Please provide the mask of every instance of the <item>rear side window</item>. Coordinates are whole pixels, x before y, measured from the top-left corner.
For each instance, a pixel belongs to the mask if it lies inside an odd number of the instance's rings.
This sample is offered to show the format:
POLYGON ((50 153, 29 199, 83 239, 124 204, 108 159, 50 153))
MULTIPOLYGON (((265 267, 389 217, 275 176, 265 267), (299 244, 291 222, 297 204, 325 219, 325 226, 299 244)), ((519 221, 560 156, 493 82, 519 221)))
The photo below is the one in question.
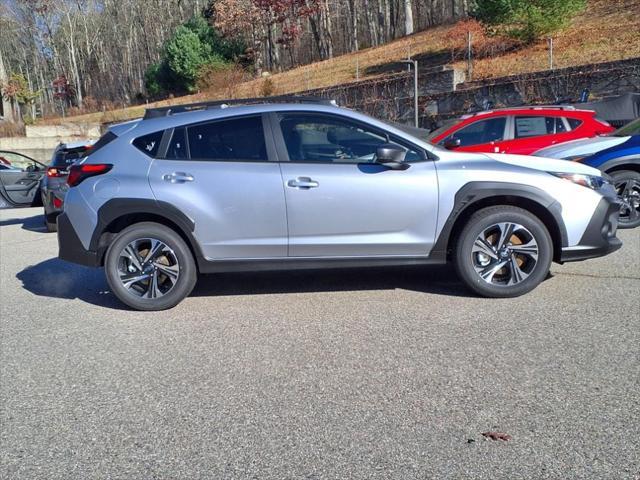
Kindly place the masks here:
POLYGON ((515 116, 515 138, 524 138, 565 132, 566 128, 561 117, 526 116, 515 116))
POLYGON ((230 161, 267 161, 267 155, 261 116, 253 116, 218 121, 195 125, 187 127, 188 148, 191 160, 230 161))
POLYGON ((152 157, 156 156, 158 152, 164 131, 160 131, 156 132, 136 138, 133 142, 134 146, 144 153, 152 157))
POLYGON ((570 126, 571 130, 574 130, 581 126, 583 122, 580 120, 573 118, 567 118, 567 120, 570 126))

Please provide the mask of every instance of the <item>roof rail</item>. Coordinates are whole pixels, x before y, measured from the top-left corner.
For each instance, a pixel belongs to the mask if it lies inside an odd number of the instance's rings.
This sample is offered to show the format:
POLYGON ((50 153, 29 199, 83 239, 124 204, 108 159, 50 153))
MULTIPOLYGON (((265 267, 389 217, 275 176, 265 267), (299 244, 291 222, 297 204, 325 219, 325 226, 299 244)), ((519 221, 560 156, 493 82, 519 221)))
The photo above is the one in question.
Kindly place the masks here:
POLYGON ((481 110, 467 113, 464 117, 469 118, 475 116, 486 114, 494 112, 498 112, 508 110, 555 110, 570 111, 574 111, 579 110, 573 105, 530 105, 528 106, 502 107, 485 110, 481 110))
POLYGON ((337 106, 336 100, 330 100, 322 97, 310 96, 282 95, 284 96, 278 96, 219 100, 200 102, 188 104, 176 105, 146 109, 143 120, 169 116, 177 113, 181 113, 218 108, 225 108, 229 106, 240 105, 246 105, 266 103, 311 103, 337 106))

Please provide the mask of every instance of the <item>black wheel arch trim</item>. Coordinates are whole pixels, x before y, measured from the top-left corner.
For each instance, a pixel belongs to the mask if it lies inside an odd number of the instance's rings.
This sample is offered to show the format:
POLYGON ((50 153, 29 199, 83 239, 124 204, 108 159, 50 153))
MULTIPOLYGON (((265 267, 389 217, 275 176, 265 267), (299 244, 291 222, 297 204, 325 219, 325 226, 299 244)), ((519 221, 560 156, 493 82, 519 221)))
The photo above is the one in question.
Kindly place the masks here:
POLYGON ((195 228, 195 222, 173 205, 169 203, 152 199, 117 198, 108 201, 101 206, 97 212, 98 222, 90 241, 89 250, 97 253, 99 263, 102 259, 109 244, 101 243, 104 234, 108 232, 109 226, 119 219, 131 215, 148 215, 165 219, 179 228, 179 232, 187 241, 196 258, 196 262, 200 265, 203 260, 203 256, 199 246, 193 235, 195 228))
POLYGON ((602 172, 607 172, 613 169, 621 169, 621 167, 631 166, 633 171, 640 171, 640 156, 634 155, 616 158, 609 160, 598 167, 597 168, 602 172))
MULTIPOLYGON (((506 182, 477 181, 465 184, 455 195, 454 206, 439 235, 430 255, 433 260, 438 259, 445 261, 449 258, 450 240, 457 221, 468 209, 479 202, 495 197, 508 197, 521 198, 535 203, 546 210, 554 219, 559 234, 560 248, 568 246, 568 236, 562 216, 562 209, 560 203, 541 189, 532 186, 506 182)), ((554 252, 554 259, 559 258, 560 252, 554 252)), ((526 205, 519 207, 527 209, 526 205)))

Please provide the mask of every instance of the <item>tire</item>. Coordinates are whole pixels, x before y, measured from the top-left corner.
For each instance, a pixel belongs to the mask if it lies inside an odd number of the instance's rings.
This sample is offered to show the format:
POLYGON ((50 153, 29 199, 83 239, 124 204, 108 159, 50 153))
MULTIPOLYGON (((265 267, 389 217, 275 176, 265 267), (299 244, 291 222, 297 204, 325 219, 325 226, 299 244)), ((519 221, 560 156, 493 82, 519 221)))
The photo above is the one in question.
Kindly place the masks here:
POLYGON ((47 231, 47 232, 54 233, 52 232, 57 232, 57 225, 56 218, 51 219, 50 216, 46 216, 45 219, 45 223, 47 231))
POLYGON ((619 228, 624 229, 630 229, 640 226, 640 173, 632 170, 621 170, 615 171, 610 174, 619 197, 624 204, 620 211, 619 224, 619 228))
POLYGON ((459 278, 473 291, 481 296, 495 298, 505 298, 516 297, 530 292, 547 277, 553 257, 553 244, 549 232, 541 221, 529 211, 511 206, 495 206, 480 210, 472 215, 461 231, 454 250, 454 263, 459 278))
POLYGON ((173 230, 161 224, 146 222, 132 225, 118 234, 107 250, 104 264, 106 277, 111 290, 119 300, 133 309, 147 311, 165 310, 175 306, 191 293, 197 280, 197 271, 193 255, 184 240, 173 230), (156 254, 150 257, 146 256, 155 248, 156 254))

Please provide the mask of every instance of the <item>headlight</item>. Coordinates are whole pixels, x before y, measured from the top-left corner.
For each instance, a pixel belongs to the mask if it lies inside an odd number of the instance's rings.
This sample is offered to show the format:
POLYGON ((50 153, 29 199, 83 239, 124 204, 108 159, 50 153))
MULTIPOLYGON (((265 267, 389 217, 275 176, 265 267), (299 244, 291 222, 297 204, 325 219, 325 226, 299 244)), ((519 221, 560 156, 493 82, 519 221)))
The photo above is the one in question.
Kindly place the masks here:
POLYGON ((601 176, 596 176, 584 174, 566 173, 548 172, 555 176, 572 182, 579 185, 590 188, 594 190, 598 190, 604 186, 608 181, 601 176))

